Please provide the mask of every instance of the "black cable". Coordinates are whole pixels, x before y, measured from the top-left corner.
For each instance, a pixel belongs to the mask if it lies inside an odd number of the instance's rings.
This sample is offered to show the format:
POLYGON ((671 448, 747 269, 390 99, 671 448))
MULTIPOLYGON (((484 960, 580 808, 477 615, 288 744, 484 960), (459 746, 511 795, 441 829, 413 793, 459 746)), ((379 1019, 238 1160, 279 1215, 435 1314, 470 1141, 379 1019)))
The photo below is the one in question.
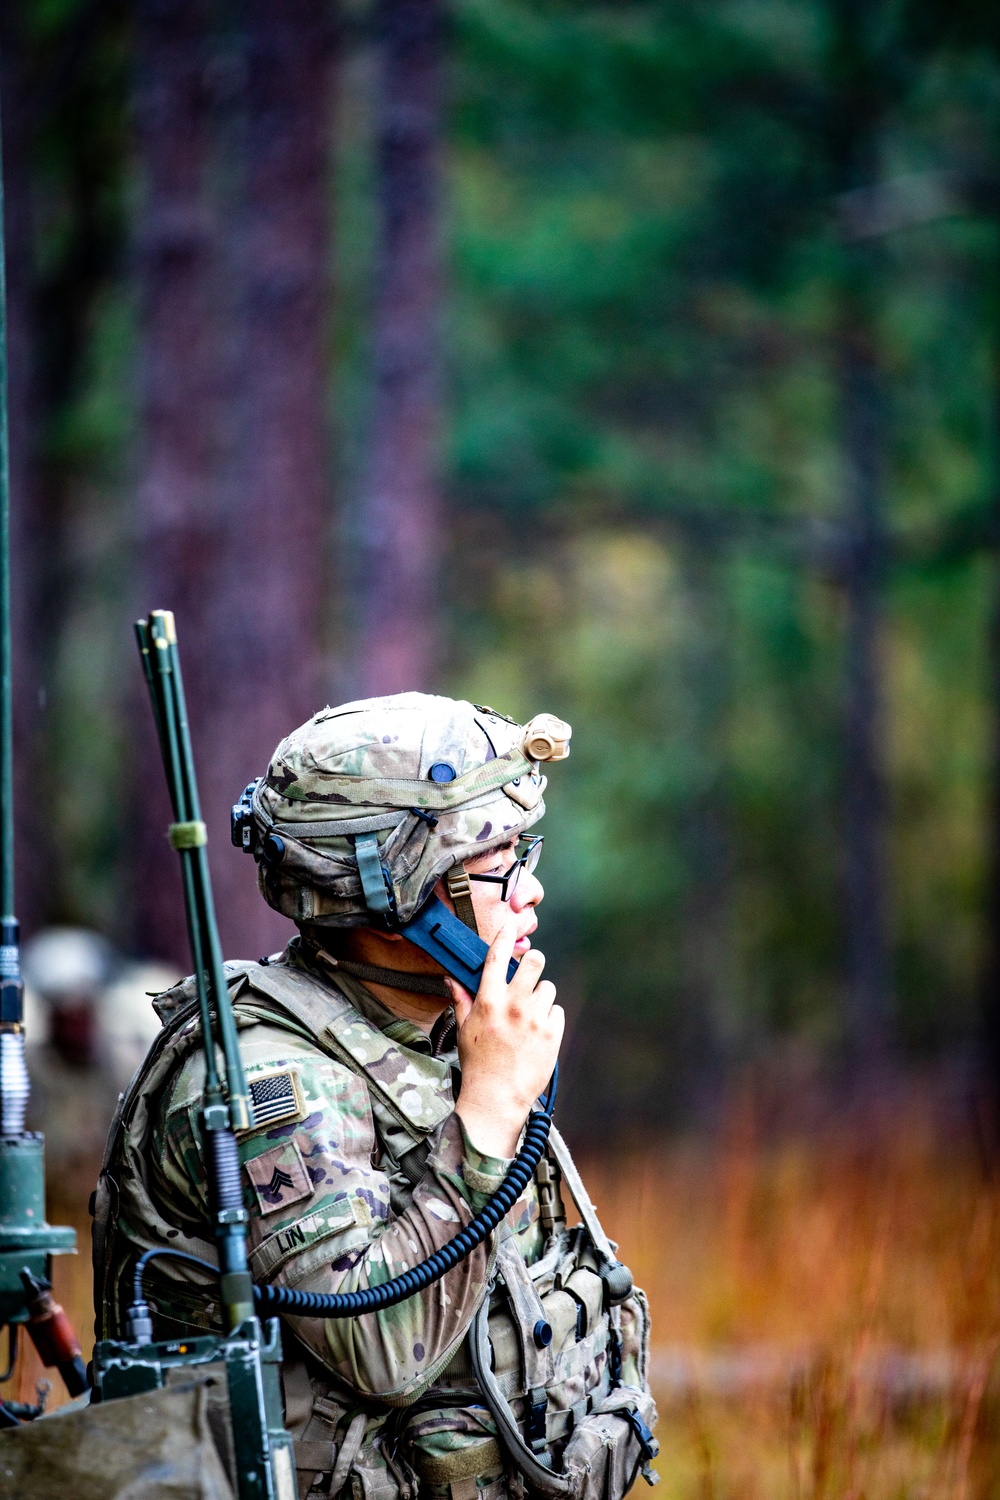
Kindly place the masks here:
POLYGON ((143 1299, 142 1282, 146 1266, 153 1258, 166 1257, 176 1259, 206 1271, 215 1279, 219 1276, 219 1267, 172 1247, 157 1247, 146 1251, 139 1259, 134 1269, 133 1298, 134 1303, 141 1303, 143 1299))
MULTIPOLYGON (((399 1304, 442 1277, 483 1242, 522 1194, 545 1150, 552 1121, 558 1082, 558 1063, 538 1109, 529 1115, 522 1144, 497 1191, 460 1232, 419 1265, 382 1284, 352 1292, 336 1294, 313 1293, 274 1285, 253 1285, 254 1301, 261 1317, 281 1313, 312 1317, 336 1318, 359 1315, 399 1304)), ((172 1247, 158 1247, 143 1253, 136 1265, 134 1275, 134 1304, 143 1304, 142 1281, 146 1265, 154 1258, 167 1255, 218 1276, 218 1268, 172 1247)))
POLYGON ((334 1294, 312 1293, 280 1286, 254 1286, 256 1307, 263 1316, 277 1312, 302 1316, 333 1318, 359 1315, 393 1306, 407 1299, 442 1277, 483 1242, 519 1198, 544 1153, 552 1121, 558 1078, 558 1064, 541 1102, 541 1108, 530 1115, 526 1126, 524 1140, 500 1187, 464 1229, 420 1264, 383 1284, 348 1293, 334 1294))

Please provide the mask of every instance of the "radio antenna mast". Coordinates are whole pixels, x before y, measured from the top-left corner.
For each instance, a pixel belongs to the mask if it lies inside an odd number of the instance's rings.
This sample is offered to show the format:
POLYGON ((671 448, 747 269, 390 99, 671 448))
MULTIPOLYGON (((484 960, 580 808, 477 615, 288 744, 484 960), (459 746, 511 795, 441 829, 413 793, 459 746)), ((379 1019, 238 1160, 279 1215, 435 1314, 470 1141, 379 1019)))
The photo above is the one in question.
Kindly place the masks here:
MULTIPOLYGON (((65 1315, 51 1296, 51 1255, 75 1250, 75 1229, 50 1226, 45 1220, 44 1137, 24 1129, 30 1086, 25 1057, 23 986, 20 969, 19 925, 15 912, 12 647, 11 638, 11 568, 6 289, 3 225, 3 183, 0 169, 0 1326, 8 1329, 9 1364, 13 1368, 17 1327, 25 1324, 45 1365, 57 1367, 71 1396, 79 1395, 88 1387, 80 1349, 65 1315)), ((0 1401, 0 1416, 8 1423, 37 1413, 35 1408, 16 1416, 0 1401)))

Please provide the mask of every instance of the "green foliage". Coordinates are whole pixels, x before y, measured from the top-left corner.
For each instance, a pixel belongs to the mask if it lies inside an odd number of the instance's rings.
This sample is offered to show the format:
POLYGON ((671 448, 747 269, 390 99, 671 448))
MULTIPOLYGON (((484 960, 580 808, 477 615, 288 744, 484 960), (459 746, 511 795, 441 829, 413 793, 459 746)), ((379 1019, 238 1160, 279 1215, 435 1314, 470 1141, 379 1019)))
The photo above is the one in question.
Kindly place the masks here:
MULTIPOLYGON (((844 153, 843 124, 861 110, 875 123, 875 179, 932 171, 995 173, 1000 82, 995 25, 982 6, 774 0, 455 0, 450 38, 444 332, 448 371, 446 481, 453 522, 445 686, 520 715, 553 708, 575 725, 573 757, 554 770, 546 831, 544 943, 575 1015, 577 1080, 627 1114, 684 1107, 716 1065, 753 1055, 781 1032, 834 1052, 844 1035, 841 857, 843 606, 838 567, 844 484, 834 351, 846 273, 867 278, 870 332, 889 396, 884 513, 894 546, 884 596, 885 750, 891 789, 890 863, 898 1033, 914 1052, 950 1045, 972 1034, 981 952, 991 717, 987 631, 996 592, 994 560, 981 549, 996 482, 996 229, 987 218, 966 215, 903 229, 859 251, 838 237, 837 193, 864 180, 844 153)), ((72 97, 90 101, 79 128, 57 107, 37 151, 38 261, 48 285, 74 284, 68 252, 86 221, 107 269, 92 283, 75 383, 57 401, 43 441, 63 483, 81 559, 58 661, 60 826, 76 858, 59 915, 104 922, 114 905, 113 819, 121 716, 114 689, 128 538, 124 509, 132 438, 132 307, 122 213, 134 189, 126 157, 126 31, 113 19, 72 97), (73 183, 91 209, 81 220, 73 183)), ((337 167, 338 301, 331 351, 340 495, 351 497, 366 433, 372 248, 373 44, 358 6, 345 60, 337 167)), ((52 0, 36 12, 37 48, 51 63, 79 8, 52 0)))
MULTIPOLYGON (((693 1047, 703 1060, 752 1055, 778 1031, 796 1032, 829 1051, 844 1037, 841 853, 843 609, 834 561, 843 490, 834 351, 840 279, 857 254, 837 239, 838 117, 862 86, 878 123, 880 174, 991 167, 998 63, 884 6, 869 9, 859 54, 838 43, 836 7, 819 4, 466 4, 458 6, 451 165, 453 244, 451 481, 458 511, 488 516, 467 531, 476 567, 456 588, 457 686, 523 713, 550 706, 575 723, 574 758, 554 772, 549 824, 547 949, 570 932, 572 982, 586 1002, 581 1069, 598 1098, 624 1088, 631 1106, 663 1111, 665 1083, 682 1103, 693 1047)), ((991 756, 986 644, 994 565, 960 546, 946 564, 940 542, 949 518, 985 512, 993 485, 995 229, 969 217, 904 231, 867 251, 873 337, 890 397, 885 515, 900 557, 885 594, 885 742, 892 808, 889 857, 899 1036, 918 1051, 953 1043, 974 1029, 982 944, 984 810, 991 756)))

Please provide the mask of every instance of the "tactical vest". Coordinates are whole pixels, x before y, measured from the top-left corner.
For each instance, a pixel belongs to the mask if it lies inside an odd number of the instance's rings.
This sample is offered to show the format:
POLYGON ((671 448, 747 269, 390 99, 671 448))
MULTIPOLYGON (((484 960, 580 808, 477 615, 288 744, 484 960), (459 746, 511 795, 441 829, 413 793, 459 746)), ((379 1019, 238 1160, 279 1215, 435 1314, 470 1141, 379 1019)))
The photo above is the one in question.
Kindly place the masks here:
MULTIPOLYGON (((468 1336, 430 1389, 401 1408, 356 1395, 304 1352, 286 1327, 283 1373, 287 1425, 295 1441, 300 1496, 382 1500, 522 1500, 526 1492, 566 1500, 621 1500, 641 1469, 650 1481, 648 1431, 657 1419, 648 1384, 649 1317, 645 1295, 637 1288, 618 1306, 608 1307, 600 1266, 613 1252, 564 1143, 555 1128, 536 1176, 545 1246, 539 1261, 528 1267, 502 1225, 494 1237, 488 1290, 468 1336), (568 1186, 583 1222, 567 1229, 559 1189, 568 1186)), ((200 1041, 197 1005, 191 980, 154 1001, 165 1025, 118 1106, 92 1207, 97 1337, 121 1337, 134 1260, 143 1250, 164 1243, 214 1263, 215 1251, 200 1222, 168 1223, 158 1208, 149 1181, 150 1148, 157 1117, 181 1065, 200 1041), (122 1233, 122 1208, 131 1231, 122 1233)), ((395 1213, 402 1211, 421 1176, 441 1114, 381 1077, 377 1064, 389 1045, 384 1034, 357 1011, 346 994, 297 967, 240 962, 225 965, 238 1028, 263 1023, 296 1033, 362 1077, 367 1087, 395 1213)), ((213 1325, 219 1313, 209 1290, 191 1281, 198 1299, 174 1310, 176 1332, 213 1325)))

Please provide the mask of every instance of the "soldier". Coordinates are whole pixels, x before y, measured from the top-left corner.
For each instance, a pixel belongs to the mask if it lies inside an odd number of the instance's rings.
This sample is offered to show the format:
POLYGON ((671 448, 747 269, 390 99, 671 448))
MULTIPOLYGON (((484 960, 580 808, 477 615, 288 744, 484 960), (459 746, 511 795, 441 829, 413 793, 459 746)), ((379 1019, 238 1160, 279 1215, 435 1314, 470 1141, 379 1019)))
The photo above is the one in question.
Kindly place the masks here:
MULTIPOLYGON (((237 835, 257 859, 260 891, 300 929, 282 955, 226 965, 255 1120, 239 1144, 253 1278, 312 1291, 345 1292, 385 1282, 443 1246, 482 1207, 504 1179, 530 1109, 553 1073, 565 1021, 533 938, 543 891, 535 872, 543 841, 528 832, 545 812, 539 761, 568 754, 569 727, 545 714, 525 728, 489 708, 416 693, 326 708, 281 742, 237 819, 237 835), (491 947, 474 997, 396 929, 435 895, 491 947), (511 955, 520 967, 507 983, 511 955)), ((286 1318, 283 1378, 287 1424, 295 1439, 300 1495, 380 1500, 495 1500, 529 1490, 619 1500, 655 1451, 647 1380, 648 1322, 645 1300, 616 1259, 556 1131, 548 1158, 498 1231, 425 1292, 386 1310, 344 1319, 286 1318), (585 1223, 568 1230, 559 1180, 569 1185, 585 1223), (475 1352, 493 1346, 486 1368, 475 1352)), ((164 1026, 115 1118, 96 1200, 94 1247, 99 1337, 120 1337, 136 1256, 161 1244, 213 1261, 198 1110, 205 1080, 193 987, 189 980, 154 1001, 164 1026)), ((150 1263, 146 1284, 159 1338, 219 1328, 215 1289, 196 1268, 163 1257, 150 1263)))
POLYGON ((45 1130, 47 1167, 56 1184, 78 1191, 79 1173, 91 1178, 103 1155, 108 1123, 120 1093, 128 1083, 157 1032, 156 1018, 149 1006, 149 993, 174 981, 178 973, 159 964, 125 963, 102 935, 85 928, 51 927, 35 933, 23 947, 29 1067, 33 1080, 27 1118, 30 1129, 45 1130))

